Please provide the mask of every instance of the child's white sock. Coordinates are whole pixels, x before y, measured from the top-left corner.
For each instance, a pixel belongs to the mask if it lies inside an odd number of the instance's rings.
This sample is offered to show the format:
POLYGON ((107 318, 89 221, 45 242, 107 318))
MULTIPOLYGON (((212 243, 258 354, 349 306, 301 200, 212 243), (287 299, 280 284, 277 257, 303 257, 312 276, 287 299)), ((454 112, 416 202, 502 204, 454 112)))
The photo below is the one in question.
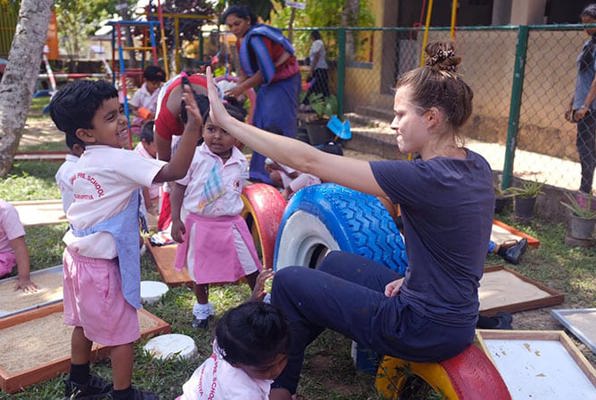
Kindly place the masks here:
POLYGON ((199 304, 198 302, 194 304, 193 309, 193 314, 197 319, 202 320, 206 319, 211 315, 210 311, 213 306, 209 303, 205 304, 199 304))

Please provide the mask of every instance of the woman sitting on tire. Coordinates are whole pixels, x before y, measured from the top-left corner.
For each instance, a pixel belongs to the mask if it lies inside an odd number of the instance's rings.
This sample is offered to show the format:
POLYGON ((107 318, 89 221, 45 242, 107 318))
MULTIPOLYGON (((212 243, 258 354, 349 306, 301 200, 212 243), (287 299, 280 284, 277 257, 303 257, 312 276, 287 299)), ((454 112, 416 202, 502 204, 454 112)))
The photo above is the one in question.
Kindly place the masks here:
POLYGON ((401 205, 409 264, 403 279, 385 267, 355 255, 336 252, 330 254, 317 270, 300 267, 286 267, 276 273, 272 291, 272 303, 284 312, 288 320, 292 336, 288 365, 272 386, 270 399, 289 399, 296 392, 306 346, 326 328, 332 329, 379 353, 419 362, 436 362, 455 356, 472 343, 479 309, 478 291, 491 230, 494 202, 491 170, 485 159, 478 154, 458 144, 458 130, 472 113, 472 89, 454 72, 460 61, 451 43, 431 43, 426 47, 427 65, 404 74, 397 82, 394 106, 395 117, 391 125, 396 132, 399 152, 420 154, 420 158, 412 161, 365 161, 327 154, 305 144, 243 124, 230 117, 219 100, 209 70, 208 85, 213 121, 245 144, 277 161, 336 183, 377 196, 384 196, 401 205))

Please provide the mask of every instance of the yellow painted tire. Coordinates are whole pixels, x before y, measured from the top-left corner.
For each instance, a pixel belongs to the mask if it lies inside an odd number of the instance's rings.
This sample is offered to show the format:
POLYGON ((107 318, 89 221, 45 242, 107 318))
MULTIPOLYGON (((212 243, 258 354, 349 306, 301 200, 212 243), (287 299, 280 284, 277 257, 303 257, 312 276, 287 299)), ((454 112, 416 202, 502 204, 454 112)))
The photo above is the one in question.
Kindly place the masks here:
POLYGON ((440 392, 449 400, 510 400, 511 396, 502 378, 486 354, 475 345, 471 345, 460 354, 450 359, 436 363, 430 363, 412 362, 393 357, 385 356, 378 369, 375 384, 377 391, 385 398, 391 400, 398 400, 407 378, 406 371, 408 371, 408 375, 414 375, 422 379, 432 387, 435 391, 440 392))

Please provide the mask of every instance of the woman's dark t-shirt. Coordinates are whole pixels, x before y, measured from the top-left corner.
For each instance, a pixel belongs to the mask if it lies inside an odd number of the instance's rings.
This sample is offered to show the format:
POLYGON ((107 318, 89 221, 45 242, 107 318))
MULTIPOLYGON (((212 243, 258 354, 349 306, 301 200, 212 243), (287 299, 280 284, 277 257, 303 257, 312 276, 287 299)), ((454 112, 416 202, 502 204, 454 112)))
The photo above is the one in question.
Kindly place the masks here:
POLYGON ((490 166, 482 156, 467 149, 467 159, 458 159, 439 157, 428 160, 400 161, 378 161, 369 163, 377 182, 393 202, 400 204, 404 228, 409 265, 399 294, 402 300, 407 303, 418 313, 438 323, 453 326, 470 326, 476 323, 479 308, 478 291, 491 232, 494 207, 494 193, 490 166))

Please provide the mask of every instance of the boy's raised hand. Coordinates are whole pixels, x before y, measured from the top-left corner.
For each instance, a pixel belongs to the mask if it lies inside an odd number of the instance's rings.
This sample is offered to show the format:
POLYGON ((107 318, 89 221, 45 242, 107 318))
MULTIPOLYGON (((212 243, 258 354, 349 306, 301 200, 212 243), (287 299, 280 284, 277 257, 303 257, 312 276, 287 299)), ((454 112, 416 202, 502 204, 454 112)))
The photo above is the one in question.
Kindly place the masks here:
POLYGON ((196 129, 200 131, 203 123, 200 111, 197 104, 190 86, 185 84, 183 87, 183 92, 182 96, 184 101, 188 119, 186 126, 192 129, 196 129))
POLYGON ((210 106, 210 111, 209 116, 212 123, 223 128, 226 126, 226 122, 231 118, 224 106, 222 100, 219 96, 219 91, 215 82, 212 72, 211 67, 207 67, 207 79, 208 95, 210 106))

